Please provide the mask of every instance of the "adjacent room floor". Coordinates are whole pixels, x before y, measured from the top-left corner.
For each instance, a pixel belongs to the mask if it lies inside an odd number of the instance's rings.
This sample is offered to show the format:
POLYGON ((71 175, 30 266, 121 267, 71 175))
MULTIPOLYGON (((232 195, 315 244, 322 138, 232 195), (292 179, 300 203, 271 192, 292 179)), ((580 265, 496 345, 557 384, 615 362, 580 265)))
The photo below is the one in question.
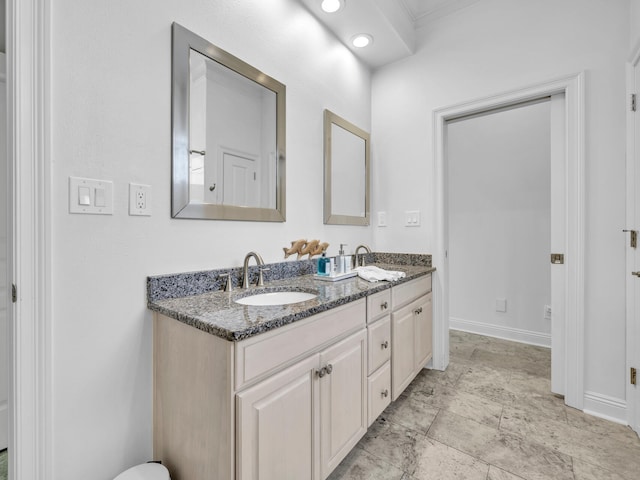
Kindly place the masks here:
POLYGON ((357 446, 333 473, 328 480, 446 480, 451 479, 482 480, 640 480, 640 440, 630 428, 590 416, 564 405, 563 400, 550 393, 550 350, 482 336, 451 331, 450 364, 446 372, 423 370, 399 399, 380 416, 357 446))

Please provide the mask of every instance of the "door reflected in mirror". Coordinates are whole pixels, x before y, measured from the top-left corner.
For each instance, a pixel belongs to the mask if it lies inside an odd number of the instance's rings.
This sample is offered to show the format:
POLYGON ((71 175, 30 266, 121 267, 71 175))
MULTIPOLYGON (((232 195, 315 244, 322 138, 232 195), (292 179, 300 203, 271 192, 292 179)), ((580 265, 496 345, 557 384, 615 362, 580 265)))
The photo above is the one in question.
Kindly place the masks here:
POLYGON ((369 225, 369 181, 370 138, 368 133, 328 110, 324 111, 325 182, 324 219, 324 224, 357 225, 369 225))
POLYGON ((200 218, 234 220, 285 221, 285 86, 191 32, 173 23, 173 182, 172 215, 176 218, 200 218))

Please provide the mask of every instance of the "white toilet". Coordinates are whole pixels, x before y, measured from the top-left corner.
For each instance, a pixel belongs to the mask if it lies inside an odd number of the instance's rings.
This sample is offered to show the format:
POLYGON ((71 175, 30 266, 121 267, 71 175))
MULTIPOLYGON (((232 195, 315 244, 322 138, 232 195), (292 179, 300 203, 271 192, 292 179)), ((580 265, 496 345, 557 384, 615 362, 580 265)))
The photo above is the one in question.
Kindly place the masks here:
POLYGON ((138 465, 129 469, 117 476, 114 480, 170 480, 169 472, 163 465, 156 463, 147 463, 145 464, 138 465))

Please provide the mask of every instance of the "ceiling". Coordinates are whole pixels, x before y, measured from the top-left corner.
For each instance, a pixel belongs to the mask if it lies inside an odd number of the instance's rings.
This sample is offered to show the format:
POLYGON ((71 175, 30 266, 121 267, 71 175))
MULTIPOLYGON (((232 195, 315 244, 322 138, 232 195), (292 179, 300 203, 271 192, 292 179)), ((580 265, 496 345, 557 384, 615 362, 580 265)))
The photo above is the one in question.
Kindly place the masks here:
POLYGON ((416 30, 424 27, 434 21, 475 3, 481 0, 346 0, 346 4, 338 13, 328 14, 322 11, 320 7, 321 0, 300 0, 316 18, 338 37, 357 56, 373 69, 413 54, 415 50, 416 30), (351 38, 358 33, 369 33, 374 39, 372 44, 364 48, 352 47, 351 38))

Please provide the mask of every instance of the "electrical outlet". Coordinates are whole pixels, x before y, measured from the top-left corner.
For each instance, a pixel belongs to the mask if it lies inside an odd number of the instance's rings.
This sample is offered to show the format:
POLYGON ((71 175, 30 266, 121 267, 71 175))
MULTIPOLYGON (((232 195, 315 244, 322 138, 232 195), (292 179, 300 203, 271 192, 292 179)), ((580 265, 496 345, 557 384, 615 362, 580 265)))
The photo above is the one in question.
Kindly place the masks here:
POLYGON ((381 211, 379 212, 378 213, 378 227, 386 227, 387 225, 387 215, 385 211, 381 211))
POLYGON ((545 305, 544 308, 544 319, 547 320, 551 320, 552 311, 550 305, 545 305))
POLYGON ((151 201, 151 185, 146 185, 130 183, 129 186, 129 215, 145 216, 149 216, 152 214, 151 201))
POLYGON ((507 309, 507 300, 503 298, 497 298, 495 303, 496 307, 496 312, 506 313, 507 309))

